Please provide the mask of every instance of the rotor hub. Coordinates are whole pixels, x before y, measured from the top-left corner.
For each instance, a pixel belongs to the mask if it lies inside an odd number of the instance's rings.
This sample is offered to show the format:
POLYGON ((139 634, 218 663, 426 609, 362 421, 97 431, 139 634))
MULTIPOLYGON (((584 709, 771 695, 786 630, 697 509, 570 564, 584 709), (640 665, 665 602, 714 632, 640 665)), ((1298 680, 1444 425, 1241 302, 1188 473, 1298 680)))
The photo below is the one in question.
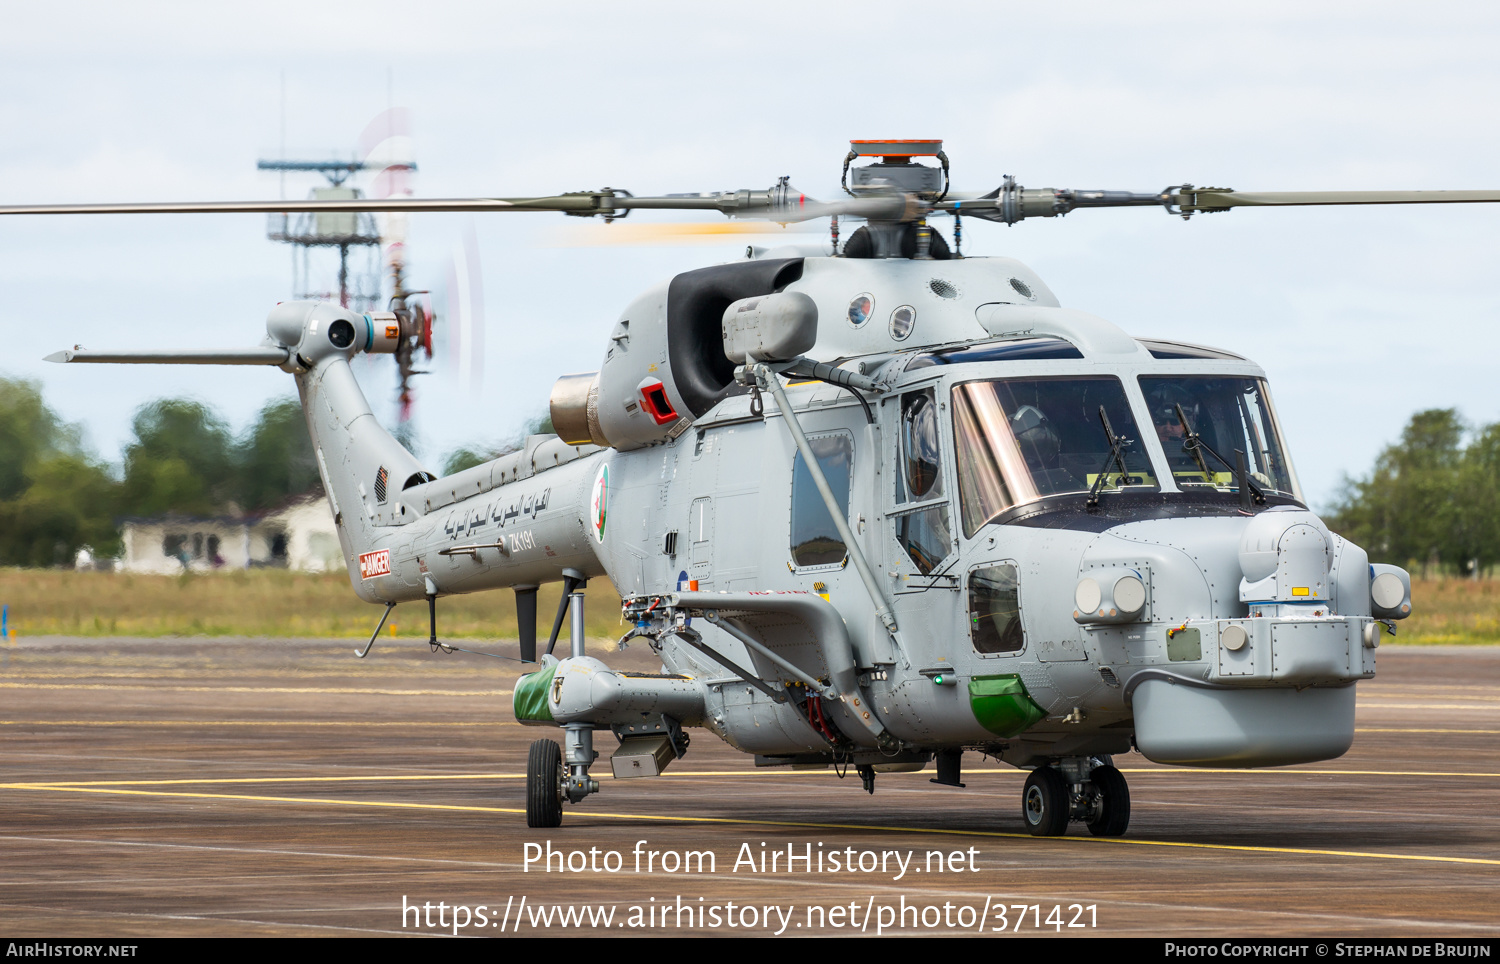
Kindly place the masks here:
POLYGON ((853 140, 845 162, 846 190, 852 194, 868 192, 894 192, 914 195, 925 200, 934 200, 946 194, 948 162, 940 139, 918 139, 914 140, 853 140), (940 169, 913 162, 916 157, 936 157, 941 163, 940 169), (876 163, 850 169, 850 162, 863 157, 878 158, 876 163))

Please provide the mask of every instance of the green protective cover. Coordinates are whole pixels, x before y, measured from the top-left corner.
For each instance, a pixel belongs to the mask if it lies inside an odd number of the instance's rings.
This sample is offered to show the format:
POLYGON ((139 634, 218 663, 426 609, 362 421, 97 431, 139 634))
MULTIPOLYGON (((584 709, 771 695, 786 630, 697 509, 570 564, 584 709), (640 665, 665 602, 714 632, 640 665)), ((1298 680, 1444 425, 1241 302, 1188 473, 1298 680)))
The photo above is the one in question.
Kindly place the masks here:
POLYGON ((1169 661, 1197 661, 1202 659, 1201 640, 1200 630, 1195 627, 1178 631, 1169 638, 1166 645, 1169 661))
POLYGON ((548 700, 548 693, 559 664, 555 664, 518 678, 513 693, 513 708, 516 719, 524 723, 552 723, 553 719, 548 700))
POLYGON ((1017 674, 974 677, 968 683, 971 708, 977 721, 986 729, 999 736, 1010 737, 1022 733, 1044 717, 1045 713, 1030 697, 1017 674))

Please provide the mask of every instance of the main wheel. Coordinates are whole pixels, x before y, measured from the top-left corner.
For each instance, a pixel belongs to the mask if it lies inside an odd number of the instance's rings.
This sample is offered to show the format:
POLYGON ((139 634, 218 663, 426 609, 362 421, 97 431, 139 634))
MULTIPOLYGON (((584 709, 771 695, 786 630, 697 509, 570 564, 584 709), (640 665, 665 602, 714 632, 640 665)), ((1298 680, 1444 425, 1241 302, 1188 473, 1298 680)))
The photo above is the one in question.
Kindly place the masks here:
POLYGON ((1034 769, 1026 780, 1023 792, 1023 817, 1030 833, 1039 836, 1056 836, 1066 833, 1070 815, 1070 791, 1066 780, 1057 769, 1049 766, 1041 766, 1034 769))
POLYGON ((530 828, 554 828, 560 826, 562 819, 562 805, 564 790, 564 772, 561 748, 554 740, 537 740, 530 745, 527 772, 527 823, 530 828))
POLYGON ((1088 823, 1088 829, 1094 836, 1119 836, 1124 834, 1128 826, 1130 817, 1130 803, 1128 785, 1122 773, 1111 765, 1102 765, 1091 770, 1090 780, 1101 795, 1102 804, 1097 819, 1088 823))

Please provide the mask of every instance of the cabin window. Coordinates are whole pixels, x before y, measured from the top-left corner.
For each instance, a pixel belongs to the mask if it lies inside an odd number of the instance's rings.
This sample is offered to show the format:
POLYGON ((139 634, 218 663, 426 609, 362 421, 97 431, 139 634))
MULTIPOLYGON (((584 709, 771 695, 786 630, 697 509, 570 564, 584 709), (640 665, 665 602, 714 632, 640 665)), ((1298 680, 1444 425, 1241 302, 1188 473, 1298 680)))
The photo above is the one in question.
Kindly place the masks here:
MULTIPOLYGON (((791 555, 797 567, 808 567, 843 564, 846 554, 846 547, 800 452, 795 455, 793 470, 791 518, 791 555)), ((847 522, 853 457, 853 437, 846 432, 809 437, 809 445, 847 522)))
POLYGON ((934 571, 942 560, 948 556, 954 547, 947 505, 915 510, 899 515, 896 520, 896 534, 898 540, 919 572, 925 575, 934 571))
POLYGON ((1020 613, 1017 566, 1006 563, 976 569, 970 573, 968 583, 968 608, 972 643, 975 651, 982 654, 998 654, 1020 652, 1024 647, 1024 637, 1020 613))

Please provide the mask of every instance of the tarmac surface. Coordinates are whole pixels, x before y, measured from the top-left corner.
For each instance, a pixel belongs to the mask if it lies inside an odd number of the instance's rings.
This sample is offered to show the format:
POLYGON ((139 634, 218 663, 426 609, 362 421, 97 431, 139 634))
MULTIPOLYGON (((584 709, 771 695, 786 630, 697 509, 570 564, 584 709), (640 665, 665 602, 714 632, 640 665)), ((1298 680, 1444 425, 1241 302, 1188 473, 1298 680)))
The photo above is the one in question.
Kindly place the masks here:
MULTIPOLYGON (((517 664, 460 653, 433 654, 418 640, 381 641, 367 660, 354 659, 352 643, 325 640, 93 639, 35 637, 0 646, 0 936, 21 937, 470 935, 835 935, 862 933, 1099 936, 1378 936, 1490 942, 1500 929, 1500 648, 1381 648, 1378 678, 1359 685, 1356 746, 1341 760, 1258 772, 1158 768, 1135 753, 1115 759, 1131 783, 1133 819, 1126 837, 1101 841, 1076 824, 1065 838, 1030 838, 1019 817, 1023 772, 966 754, 965 790, 935 786, 927 773, 881 774, 871 797, 852 772, 764 770, 699 730, 688 755, 660 778, 615 782, 608 772, 612 737, 599 739, 601 793, 566 811, 560 830, 528 830, 524 817, 527 744, 559 731, 517 726, 509 708, 517 664)), ((655 669, 640 646, 603 659, 622 668, 655 669)))

